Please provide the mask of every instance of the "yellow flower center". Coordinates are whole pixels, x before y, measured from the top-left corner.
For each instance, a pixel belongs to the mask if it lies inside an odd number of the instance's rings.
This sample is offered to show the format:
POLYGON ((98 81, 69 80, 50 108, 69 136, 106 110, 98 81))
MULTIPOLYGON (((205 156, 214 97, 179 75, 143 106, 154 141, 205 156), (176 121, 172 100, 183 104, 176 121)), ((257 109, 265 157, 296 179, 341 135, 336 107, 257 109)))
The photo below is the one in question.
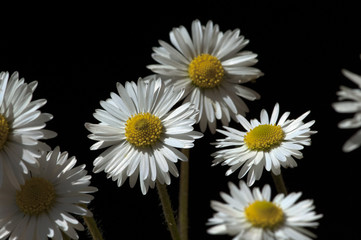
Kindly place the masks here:
POLYGON ((244 139, 245 143, 250 150, 261 151, 268 151, 274 147, 279 146, 283 140, 285 135, 281 127, 282 126, 268 124, 264 124, 256 127, 250 130, 244 137, 244 139))
POLYGON ((140 113, 136 115, 129 118, 126 123, 125 132, 126 140, 130 143, 138 147, 145 147, 153 145, 160 138, 163 131, 163 127, 159 118, 149 113, 140 113))
POLYGON ((16 203, 20 210, 24 213, 28 215, 38 215, 51 209, 55 201, 56 197, 56 193, 53 185, 47 180, 43 178, 38 177, 34 177, 25 181, 25 185, 21 185, 21 189, 16 193, 16 203))
POLYGON ((189 65, 188 72, 193 84, 198 87, 203 88, 213 88, 219 85, 223 79, 224 75, 224 69, 220 61, 215 57, 211 55, 207 54, 201 54, 192 60, 189 65))
POLYGON ((284 214, 281 208, 274 204, 274 203, 267 201, 255 201, 255 202, 251 204, 247 207, 245 209, 245 215, 247 220, 255 227, 266 229, 269 229, 273 230, 279 227, 284 221, 284 214))
POLYGON ((9 126, 7 121, 4 116, 0 114, 0 150, 2 149, 7 140, 9 131, 9 126))

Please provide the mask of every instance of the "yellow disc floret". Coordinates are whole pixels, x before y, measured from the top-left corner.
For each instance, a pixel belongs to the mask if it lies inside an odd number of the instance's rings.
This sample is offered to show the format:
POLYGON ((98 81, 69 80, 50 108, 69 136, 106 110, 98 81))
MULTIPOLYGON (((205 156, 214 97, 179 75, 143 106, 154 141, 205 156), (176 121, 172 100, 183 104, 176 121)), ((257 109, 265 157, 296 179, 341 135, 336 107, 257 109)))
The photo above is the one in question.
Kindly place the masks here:
POLYGON ((219 85, 223 79, 224 75, 224 69, 220 61, 215 57, 211 55, 207 54, 201 54, 192 60, 189 66, 188 70, 189 76, 195 86, 202 88, 213 88, 219 85))
POLYGON ((271 202, 262 200, 264 201, 256 201, 245 208, 244 212, 245 212, 246 219, 255 227, 266 229, 270 229, 273 230, 279 227, 284 221, 284 214, 281 208, 271 202))
POLYGON ((163 127, 160 119, 152 114, 150 113, 139 113, 129 118, 126 123, 125 132, 126 140, 130 143, 138 147, 145 147, 150 146, 156 143, 156 141, 160 138, 163 131, 163 127))
POLYGON ((53 185, 47 180, 43 178, 38 177, 34 177, 26 180, 25 184, 20 186, 22 187, 17 191, 16 196, 16 203, 19 208, 24 214, 31 215, 38 215, 42 213, 50 210, 55 202, 56 198, 56 193, 53 185))
POLYGON ((256 127, 250 130, 244 137, 244 141, 247 146, 250 150, 261 151, 268 151, 273 148, 280 145, 283 140, 285 135, 281 127, 282 126, 268 124, 264 124, 256 127))
POLYGON ((2 149, 7 140, 9 131, 9 126, 7 121, 4 116, 0 114, 0 150, 2 149))

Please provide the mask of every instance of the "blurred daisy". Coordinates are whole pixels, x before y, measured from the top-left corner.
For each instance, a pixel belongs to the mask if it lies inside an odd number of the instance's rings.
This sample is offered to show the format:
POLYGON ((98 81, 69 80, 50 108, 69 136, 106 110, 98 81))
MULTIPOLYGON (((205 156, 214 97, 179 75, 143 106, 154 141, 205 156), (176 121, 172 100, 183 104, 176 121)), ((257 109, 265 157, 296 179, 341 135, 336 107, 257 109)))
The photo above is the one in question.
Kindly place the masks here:
POLYGON ((4 239, 8 236, 10 240, 21 239, 48 239, 48 237, 54 239, 63 239, 61 231, 73 239, 79 239, 75 230, 84 230, 83 226, 72 214, 84 216, 92 216, 91 212, 79 204, 87 204, 94 198, 89 194, 98 190, 94 187, 89 186, 91 176, 86 175, 85 165, 74 167, 77 161, 74 157, 68 158, 68 152, 61 153, 58 147, 53 150, 55 151, 45 152, 39 159, 39 167, 30 169, 29 174, 24 175, 26 181, 18 187, 8 184, 4 184, 0 191, 0 239, 4 239))
POLYGON ((248 172, 247 182, 250 187, 255 181, 260 179, 264 167, 267 171, 271 171, 276 175, 281 174, 281 166, 286 167, 295 167, 297 164, 293 157, 300 159, 303 157, 301 151, 304 145, 311 145, 310 135, 317 132, 309 130, 315 121, 304 123, 303 120, 310 112, 310 110, 296 119, 292 120, 287 120, 290 113, 286 111, 277 121, 279 114, 279 104, 277 103, 274 108, 270 119, 265 109, 261 110, 260 121, 254 119, 249 122, 242 115, 237 115, 238 121, 247 132, 240 131, 233 128, 224 126, 225 130, 216 130, 225 135, 226 139, 218 139, 215 144, 217 148, 234 147, 230 149, 224 149, 211 154, 214 158, 213 165, 221 164, 230 166, 230 168, 226 173, 227 176, 234 172, 241 167, 238 177, 242 179, 248 172))
MULTIPOLYGON (((342 120, 338 125, 339 128, 346 129, 353 128, 357 128, 361 127, 361 76, 355 74, 347 70, 343 69, 342 71, 343 75, 349 79, 353 82, 358 85, 359 88, 355 89, 352 89, 345 86, 341 86, 337 94, 339 98, 339 102, 333 103, 332 105, 335 110, 340 113, 355 113, 353 118, 342 120)), ((344 152, 349 152, 357 148, 361 145, 361 130, 358 130, 350 139, 346 141, 342 148, 344 152)))
POLYGON ((176 89, 180 89, 185 88, 185 98, 184 102, 192 102, 199 111, 197 118, 202 132, 206 130, 208 124, 210 131, 215 134, 216 124, 216 119, 221 120, 223 125, 227 125, 238 113, 243 115, 249 110, 245 103, 240 97, 250 100, 254 100, 260 97, 258 93, 240 84, 257 78, 263 74, 260 71, 252 66, 257 62, 257 55, 249 51, 240 51, 250 42, 240 35, 240 30, 228 31, 224 33, 220 31, 218 25, 214 25, 212 21, 209 21, 206 26, 202 26, 200 21, 196 20, 192 22, 191 37, 185 27, 174 28, 170 33, 170 40, 173 46, 163 41, 159 41, 161 47, 154 48, 153 59, 161 64, 148 65, 148 68, 166 79, 170 79, 170 84, 175 86, 176 89))
POLYGON ((52 138, 56 136, 55 132, 44 129, 46 122, 52 119, 52 115, 45 113, 41 113, 38 109, 47 103, 45 99, 41 99, 31 102, 33 93, 37 86, 37 82, 25 83, 23 78, 19 80, 19 76, 16 71, 9 77, 9 72, 1 72, 0 75, 0 187, 2 184, 4 175, 7 175, 13 185, 18 186, 24 183, 23 173, 27 173, 29 165, 34 166, 38 165, 37 160, 41 155, 40 151, 47 151, 51 149, 44 143, 38 140, 52 138))
POLYGON ((111 98, 100 102, 104 110, 96 110, 94 117, 101 122, 97 124, 85 123, 86 128, 93 134, 88 135, 90 139, 97 141, 90 149, 94 150, 109 147, 94 160, 94 173, 105 171, 112 180, 117 180, 118 186, 122 185, 129 176, 130 187, 134 186, 139 175, 141 190, 143 194, 147 193, 149 186, 153 188, 156 180, 163 184, 170 184, 169 171, 173 176, 178 176, 178 171, 175 164, 178 160, 187 161, 187 157, 175 148, 191 148, 195 139, 202 137, 201 133, 194 131, 192 125, 196 122, 195 118, 197 111, 189 102, 170 111, 183 95, 184 91, 175 91, 173 86, 166 87, 160 79, 155 79, 146 82, 139 78, 137 85, 133 82, 126 82, 125 86, 117 82, 118 94, 111 93, 111 98))
POLYGON ((211 207, 217 212, 208 221, 208 225, 214 225, 208 231, 209 234, 227 234, 234 237, 233 240, 271 240, 275 239, 280 240, 309 240, 317 236, 305 227, 310 227, 314 228, 319 225, 317 220, 321 218, 322 214, 316 214, 314 210, 313 200, 305 200, 297 202, 302 193, 291 193, 286 196, 283 194, 278 194, 271 201, 271 189, 269 185, 265 185, 261 191, 259 188, 254 188, 252 192, 244 182, 240 180, 239 188, 232 183, 229 183, 230 195, 221 192, 221 196, 226 203, 222 203, 217 201, 211 201, 211 207))

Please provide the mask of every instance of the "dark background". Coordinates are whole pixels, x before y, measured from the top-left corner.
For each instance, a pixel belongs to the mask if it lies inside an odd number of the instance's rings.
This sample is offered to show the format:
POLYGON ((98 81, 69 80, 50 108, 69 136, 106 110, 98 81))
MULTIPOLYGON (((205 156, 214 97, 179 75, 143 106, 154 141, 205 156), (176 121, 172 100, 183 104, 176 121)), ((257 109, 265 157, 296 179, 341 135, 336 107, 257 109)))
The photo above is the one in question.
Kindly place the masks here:
MULTIPOLYGON (((52 6, 32 6, 39 10, 26 9, 21 13, 18 8, 8 8, 6 17, 2 16, 0 24, 0 71, 17 71, 28 83, 36 79, 39 83, 33 99, 45 98, 49 101, 41 110, 54 115, 54 119, 48 123, 47 128, 57 132, 59 136, 47 142, 53 147, 59 145, 62 151, 68 151, 71 156, 76 155, 79 164, 85 163, 92 177, 92 185, 100 188, 90 206, 104 234, 104 239, 170 239, 161 210, 156 190, 150 190, 146 196, 142 195, 138 183, 134 189, 129 188, 128 182, 120 188, 102 173, 92 174, 92 161, 102 152, 88 150, 94 142, 87 138, 88 133, 84 126, 85 122, 97 122, 92 115, 96 108, 100 108, 99 101, 106 99, 115 88, 116 82, 134 81, 151 73, 145 66, 156 62, 151 59, 152 47, 159 46, 158 39, 169 41, 169 30, 182 24, 189 30, 193 19, 200 19, 203 25, 210 20, 219 25, 222 31, 239 28, 250 42, 245 49, 257 53, 259 61, 255 66, 265 73, 263 77, 247 85, 261 94, 261 100, 247 103, 251 111, 246 118, 259 118, 260 109, 264 108, 271 112, 275 103, 280 103, 281 111, 291 111, 290 118, 296 118, 306 111, 312 110, 306 120, 317 120, 312 129, 319 131, 312 138, 312 145, 303 150, 304 158, 298 161, 299 167, 282 171, 289 192, 303 191, 302 199, 314 199, 317 212, 324 215, 315 233, 322 239, 359 239, 359 173, 358 164, 361 154, 361 148, 349 153, 341 152, 341 146, 357 130, 342 130, 337 128, 337 123, 350 115, 335 113, 330 104, 337 101, 336 92, 341 84, 352 87, 357 87, 341 74, 342 67, 361 75, 360 61, 361 45, 361 16, 357 7, 340 4, 326 8, 316 8, 312 6, 259 4, 215 2, 186 4, 179 2, 166 5, 133 3, 127 6, 110 5, 52 6)), ((228 236, 211 236, 206 233, 206 221, 215 213, 210 207, 210 200, 221 200, 219 192, 229 193, 227 182, 231 181, 238 184, 237 172, 228 177, 223 176, 228 168, 220 166, 212 167, 210 154, 216 150, 209 143, 224 135, 206 133, 204 138, 196 141, 196 146, 191 150, 190 169, 190 239, 232 239, 228 236)), ((169 189, 173 205, 177 206, 178 179, 173 177, 169 189)), ((269 173, 264 171, 263 178, 253 186, 262 186, 269 182, 275 192, 269 173)), ((87 239, 86 234, 81 233, 81 239, 87 239)), ((240 127, 232 122, 232 127, 240 127)))

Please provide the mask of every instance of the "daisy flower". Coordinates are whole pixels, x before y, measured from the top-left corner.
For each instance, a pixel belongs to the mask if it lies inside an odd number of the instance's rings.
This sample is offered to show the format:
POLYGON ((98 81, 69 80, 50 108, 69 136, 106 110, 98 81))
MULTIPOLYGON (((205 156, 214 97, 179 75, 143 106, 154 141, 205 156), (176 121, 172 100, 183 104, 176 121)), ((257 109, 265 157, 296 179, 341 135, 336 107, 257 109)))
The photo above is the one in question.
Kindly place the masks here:
POLYGON ((37 160, 41 155, 40 151, 47 151, 51 149, 44 143, 38 140, 52 138, 56 136, 55 132, 44 129, 46 122, 52 119, 52 115, 40 112, 39 108, 46 104, 46 99, 41 99, 32 101, 32 96, 37 86, 37 82, 25 83, 23 78, 19 80, 19 75, 16 71, 9 77, 9 72, 1 72, 0 75, 0 187, 2 184, 4 175, 8 176, 11 183, 17 186, 24 183, 23 174, 28 172, 27 166, 37 166, 37 160))
POLYGON ((124 86, 117 82, 118 94, 111 92, 111 98, 100 102, 104 110, 100 109, 96 110, 94 117, 101 123, 97 124, 86 123, 85 127, 93 134, 88 135, 90 139, 97 141, 90 149, 94 150, 109 147, 94 160, 94 172, 106 171, 108 177, 117 180, 118 186, 122 185, 129 176, 130 187, 134 186, 139 176, 142 194, 146 194, 149 187, 153 188, 156 180, 163 184, 170 184, 169 171, 173 176, 178 176, 178 171, 175 164, 178 160, 187 161, 187 157, 175 148, 191 148, 195 139, 202 137, 201 133, 194 131, 192 125, 196 122, 195 118, 197 111, 189 102, 170 111, 183 95, 184 91, 175 91, 173 86, 166 87, 162 81, 154 78, 150 81, 138 80, 137 84, 133 82, 126 82, 124 86))
POLYGON ((216 125, 216 119, 221 120, 223 125, 227 125, 238 113, 243 115, 249 110, 245 103, 240 97, 250 100, 254 100, 260 98, 259 94, 241 84, 257 78, 262 75, 261 71, 252 67, 257 61, 257 55, 249 51, 240 51, 250 42, 242 36, 239 29, 228 31, 224 33, 219 30, 219 26, 210 21, 204 26, 201 25, 200 21, 196 20, 192 22, 191 33, 191 37, 185 27, 174 28, 170 33, 170 40, 173 46, 163 41, 159 41, 161 47, 154 48, 153 59, 161 64, 157 64, 146 66, 151 70, 156 73, 165 78, 170 78, 170 84, 175 86, 176 89, 180 89, 185 88, 184 102, 192 102, 199 111, 197 118, 202 132, 207 129, 207 125, 212 133, 215 133, 216 125))
MULTIPOLYGON (((332 106, 337 112, 342 113, 355 113, 353 117, 349 119, 345 119, 338 124, 338 127, 344 129, 355 128, 359 128, 361 125, 361 76, 344 69, 342 71, 343 75, 353 82, 358 85, 359 88, 355 89, 350 88, 345 86, 341 86, 337 94, 339 98, 339 102, 333 103, 332 106)), ((349 152, 354 150, 361 145, 361 130, 358 130, 350 139, 346 141, 342 148, 344 152, 349 152)))
POLYGON ((301 192, 295 193, 291 193, 286 196, 283 194, 278 194, 271 201, 271 189, 269 185, 265 185, 262 190, 255 188, 251 191, 244 181, 240 181, 238 189, 233 183, 229 183, 230 195, 221 192, 221 197, 227 203, 223 203, 216 201, 211 201, 211 207, 217 212, 208 221, 208 225, 214 225, 208 229, 208 234, 226 234, 233 236, 233 240, 309 240, 317 236, 307 229, 308 226, 314 228, 319 225, 316 220, 320 219, 323 215, 314 213, 315 208, 312 200, 305 200, 297 202, 301 196, 301 192))
POLYGON ((48 237, 54 239, 63 239, 61 234, 66 234, 72 239, 79 239, 75 230, 84 230, 83 226, 72 214, 84 216, 92 216, 91 212, 80 205, 89 203, 94 197, 89 194, 98 190, 94 187, 89 186, 91 176, 86 175, 85 165, 74 167, 77 161, 74 157, 68 158, 68 152, 61 152, 58 146, 52 151, 48 152, 44 152, 38 160, 39 167, 31 169, 28 174, 24 174, 25 182, 18 187, 16 187, 11 184, 4 184, 0 191, 0 239, 4 239, 9 236, 9 240, 22 239, 48 239, 48 237))
POLYGON ((276 175, 281 174, 281 166, 286 167, 293 167, 298 166, 294 158, 301 159, 303 156, 300 150, 302 150, 304 145, 308 146, 311 142, 310 135, 317 132, 309 130, 315 121, 304 123, 303 120, 310 112, 310 110, 296 119, 290 120, 287 119, 290 113, 286 111, 278 120, 279 112, 279 104, 277 103, 274 108, 270 119, 267 112, 264 108, 260 115, 260 121, 254 119, 249 122, 242 115, 237 115, 237 120, 247 132, 240 131, 233 128, 224 126, 225 130, 216 130, 225 135, 226 139, 218 139, 215 144, 217 148, 232 147, 218 151, 212 154, 214 158, 213 165, 221 164, 230 166, 230 168, 226 173, 227 176, 234 172, 239 168, 242 167, 238 175, 239 179, 243 177, 248 173, 247 182, 250 187, 255 181, 260 179, 264 168, 276 175))

